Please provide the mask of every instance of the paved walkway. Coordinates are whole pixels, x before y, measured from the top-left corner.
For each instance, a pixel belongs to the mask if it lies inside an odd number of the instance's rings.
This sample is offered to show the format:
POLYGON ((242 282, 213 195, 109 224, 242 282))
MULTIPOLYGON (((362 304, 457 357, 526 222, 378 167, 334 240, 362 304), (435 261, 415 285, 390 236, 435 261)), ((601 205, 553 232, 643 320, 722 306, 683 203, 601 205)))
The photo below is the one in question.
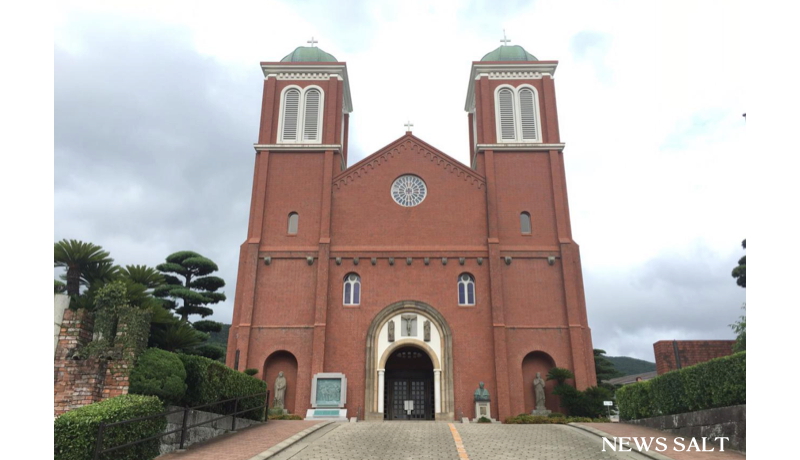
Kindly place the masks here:
MULTIPOLYGON (((667 458, 677 460, 744 460, 746 455, 729 449, 725 443, 726 447, 724 452, 720 452, 718 447, 708 442, 707 449, 715 448, 714 452, 697 452, 693 447, 691 452, 674 450, 675 445, 674 440, 676 436, 664 431, 623 423, 582 423, 578 425, 592 428, 608 434, 612 437, 645 437, 649 439, 651 437, 662 437, 666 438, 663 442, 667 445, 668 449, 663 452, 656 452, 667 458)), ((689 447, 689 440, 683 440, 682 444, 689 447)), ((698 444, 702 449, 702 443, 698 444)), ((652 449, 657 446, 651 446, 652 449)))
POLYGON ((215 438, 203 443, 199 443, 191 446, 183 452, 174 452, 157 457, 160 460, 248 460, 274 446, 284 440, 304 430, 322 422, 314 421, 286 421, 274 420, 264 424, 252 426, 235 433, 231 433, 215 438))
POLYGON ((646 458, 639 454, 630 452, 602 452, 600 437, 567 425, 525 425, 469 424, 438 422, 360 422, 355 424, 345 423, 336 427, 320 438, 277 455, 269 460, 440 460, 522 460, 537 459, 560 460, 603 460, 608 459, 631 460, 641 460, 646 458))
POLYGON ((594 423, 578 424, 582 427, 600 431, 589 432, 577 426, 559 425, 527 425, 469 424, 438 422, 371 422, 323 424, 309 421, 272 421, 267 424, 251 427, 234 434, 225 435, 205 443, 192 446, 184 452, 162 455, 158 460, 377 460, 411 459, 416 460, 523 460, 536 459, 559 460, 668 460, 744 460, 746 456, 734 451, 716 452, 649 452, 647 456, 634 452, 613 452, 607 444, 605 453, 600 435, 648 437, 665 437, 667 445, 672 448, 674 436, 667 433, 632 425, 614 423, 600 424, 594 423))

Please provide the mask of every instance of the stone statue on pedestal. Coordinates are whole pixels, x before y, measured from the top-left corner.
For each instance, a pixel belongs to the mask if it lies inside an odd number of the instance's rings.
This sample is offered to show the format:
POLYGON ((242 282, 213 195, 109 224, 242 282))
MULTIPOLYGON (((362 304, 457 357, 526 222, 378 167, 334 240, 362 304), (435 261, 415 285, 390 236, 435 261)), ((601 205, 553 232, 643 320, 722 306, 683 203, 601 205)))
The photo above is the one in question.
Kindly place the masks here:
POLYGON ((286 379, 282 371, 280 371, 276 379, 274 387, 275 391, 275 395, 273 401, 273 408, 280 409, 285 409, 285 403, 284 401, 287 384, 286 379))
POLYGON ((540 377, 540 372, 536 372, 536 377, 533 382, 534 389, 535 403, 535 408, 532 412, 533 415, 548 415, 551 411, 545 409, 545 393, 544 389, 545 385, 545 381, 540 377))
POLYGON ((475 410, 475 417, 472 421, 476 422, 483 418, 487 419, 493 422, 495 421, 491 417, 490 394, 484 387, 484 382, 479 382, 479 388, 475 390, 474 394, 475 410))

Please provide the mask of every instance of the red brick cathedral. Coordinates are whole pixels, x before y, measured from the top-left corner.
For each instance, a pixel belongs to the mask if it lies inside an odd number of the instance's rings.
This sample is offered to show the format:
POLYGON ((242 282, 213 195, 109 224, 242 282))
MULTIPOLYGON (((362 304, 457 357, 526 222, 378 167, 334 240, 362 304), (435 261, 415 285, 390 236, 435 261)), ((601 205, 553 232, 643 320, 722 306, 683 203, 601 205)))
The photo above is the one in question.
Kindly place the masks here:
MULTIPOLYGON (((474 393, 482 381, 490 396, 492 418, 502 419, 535 409, 533 380, 555 366, 572 370, 579 390, 596 384, 591 336, 587 321, 579 249, 572 238, 563 159, 564 143, 560 140, 553 77, 558 61, 540 61, 519 46, 501 46, 472 64, 466 96, 470 162, 467 166, 409 132, 357 163, 348 164, 348 118, 353 109, 346 65, 313 45, 299 48, 278 62, 263 62, 264 86, 247 239, 241 247, 233 317, 226 364, 238 370, 254 367, 272 389, 279 371, 286 377, 285 409, 303 416, 311 408, 313 375, 336 372, 346 375, 346 416, 369 420, 425 419, 448 420, 475 416, 474 393)), ((546 382, 546 409, 560 411, 550 382, 546 382)))

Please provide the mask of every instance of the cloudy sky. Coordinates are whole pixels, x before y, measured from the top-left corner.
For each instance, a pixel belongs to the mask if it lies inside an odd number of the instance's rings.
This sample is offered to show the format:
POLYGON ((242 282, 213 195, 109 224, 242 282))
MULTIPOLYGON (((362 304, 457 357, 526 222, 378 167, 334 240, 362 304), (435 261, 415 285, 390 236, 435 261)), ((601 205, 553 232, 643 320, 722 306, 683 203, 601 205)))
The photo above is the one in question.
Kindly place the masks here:
POLYGON ((402 135, 406 120, 412 120, 414 134, 457 159, 467 163, 467 120, 464 108, 470 64, 501 44, 503 33, 540 59, 560 61, 555 77, 574 237, 581 246, 588 314, 595 347, 610 353, 653 360, 653 342, 674 339, 733 339, 729 325, 741 314, 746 292, 737 286, 729 273, 743 254, 740 242, 747 236, 740 202, 734 197, 746 172, 742 57, 744 7, 737 1, 505 2, 334 1, 180 2, 142 0, 122 5, 108 1, 58 2, 55 13, 54 160, 54 240, 74 238, 102 245, 118 263, 156 265, 175 250, 195 250, 218 262, 229 300, 215 307, 213 319, 228 323, 231 319, 239 247, 246 233, 263 78, 258 62, 278 60, 314 36, 320 48, 347 62, 354 107, 350 125, 351 165, 402 135))

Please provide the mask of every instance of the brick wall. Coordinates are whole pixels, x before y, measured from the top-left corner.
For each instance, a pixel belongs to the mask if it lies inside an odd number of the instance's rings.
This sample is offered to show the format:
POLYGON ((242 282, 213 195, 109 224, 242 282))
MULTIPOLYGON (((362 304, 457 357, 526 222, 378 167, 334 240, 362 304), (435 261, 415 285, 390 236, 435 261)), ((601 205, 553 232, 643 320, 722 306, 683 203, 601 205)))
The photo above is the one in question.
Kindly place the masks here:
POLYGON ((708 361, 715 358, 726 356, 733 354, 732 348, 736 340, 703 340, 685 341, 665 340, 654 343, 654 348, 657 370, 657 374, 661 375, 667 372, 708 361))
POLYGON ((110 360, 98 358, 74 359, 72 355, 76 349, 85 345, 92 340, 94 322, 89 312, 85 310, 65 310, 55 354, 54 365, 54 414, 59 415, 72 409, 123 394, 127 394, 129 385, 129 373, 135 358, 132 353, 122 352, 123 358, 110 360))

